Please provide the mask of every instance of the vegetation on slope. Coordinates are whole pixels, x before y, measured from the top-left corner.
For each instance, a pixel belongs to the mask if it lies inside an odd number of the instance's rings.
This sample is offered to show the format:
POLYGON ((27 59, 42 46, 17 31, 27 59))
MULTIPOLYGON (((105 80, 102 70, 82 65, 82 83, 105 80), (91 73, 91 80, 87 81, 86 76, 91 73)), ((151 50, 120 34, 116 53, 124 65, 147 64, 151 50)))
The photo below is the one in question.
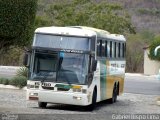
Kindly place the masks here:
MULTIPOLYGON (((150 58, 155 59, 153 55, 153 50, 156 46, 160 44, 159 42, 151 42, 156 40, 155 36, 159 35, 160 29, 160 1, 158 0, 104 0, 63 0, 38 0, 37 16, 36 17, 34 28, 35 29, 42 26, 62 26, 79 25, 83 25, 90 26, 107 30, 112 33, 116 33, 125 34, 127 41, 127 59, 126 57, 127 65, 127 72, 143 72, 143 47, 147 45, 147 46, 151 44, 151 53, 150 58), (129 32, 134 33, 136 29, 136 34, 129 34, 129 32)), ((7 55, 5 51, 0 57, 0 64, 7 65, 20 65, 19 59, 21 62, 21 56, 23 52, 20 48, 14 48, 17 44, 15 39, 15 43, 7 53, 7 55)), ((22 46, 32 42, 32 38, 28 37, 27 42, 21 43, 22 46)), ((20 40, 19 38, 16 40, 20 40)), ((21 41, 25 41, 24 39, 21 41)))
POLYGON ((31 39, 33 35, 33 30, 34 22, 36 11, 37 0, 1 0, 0 3, 0 50, 7 48, 11 46, 25 46, 29 44, 31 39))

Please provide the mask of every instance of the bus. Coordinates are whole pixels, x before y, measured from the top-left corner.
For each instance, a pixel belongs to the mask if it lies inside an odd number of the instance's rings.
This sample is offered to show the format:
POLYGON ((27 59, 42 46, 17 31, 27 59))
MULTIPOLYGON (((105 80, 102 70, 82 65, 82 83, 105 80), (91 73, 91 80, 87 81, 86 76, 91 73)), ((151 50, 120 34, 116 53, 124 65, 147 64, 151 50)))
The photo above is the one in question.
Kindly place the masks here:
POLYGON ((28 73, 27 90, 27 100, 37 100, 39 107, 44 108, 47 106, 47 103, 62 104, 76 105, 81 106, 85 106, 87 110, 93 110, 96 103, 107 99, 112 103, 116 102, 117 96, 123 94, 125 71, 125 62, 126 40, 123 35, 116 34, 112 34, 107 31, 90 27, 82 26, 77 26, 59 27, 54 26, 50 27, 46 27, 36 28, 32 48, 26 52, 24 59, 24 65, 28 67, 29 71, 28 73))

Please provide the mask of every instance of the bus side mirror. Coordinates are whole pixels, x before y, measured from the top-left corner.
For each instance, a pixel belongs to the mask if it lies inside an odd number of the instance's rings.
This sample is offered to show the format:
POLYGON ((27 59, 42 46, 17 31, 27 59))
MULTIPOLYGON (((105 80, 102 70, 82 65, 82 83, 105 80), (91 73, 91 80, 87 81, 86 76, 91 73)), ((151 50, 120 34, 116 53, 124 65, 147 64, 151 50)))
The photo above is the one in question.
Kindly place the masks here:
POLYGON ((29 67, 30 59, 30 53, 26 52, 28 53, 25 53, 23 60, 23 64, 25 67, 29 67))
POLYGON ((92 71, 96 71, 97 65, 97 60, 92 59, 92 71))

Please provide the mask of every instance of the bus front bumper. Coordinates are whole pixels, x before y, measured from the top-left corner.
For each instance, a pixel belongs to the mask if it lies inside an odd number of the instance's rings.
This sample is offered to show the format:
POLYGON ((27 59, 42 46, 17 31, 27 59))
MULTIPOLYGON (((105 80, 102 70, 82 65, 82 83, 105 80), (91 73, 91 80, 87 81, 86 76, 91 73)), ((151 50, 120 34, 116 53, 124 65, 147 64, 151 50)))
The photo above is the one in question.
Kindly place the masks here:
POLYGON ((27 93, 27 100, 36 100, 40 102, 54 103, 57 104, 65 104, 76 105, 85 106, 91 104, 91 95, 89 94, 77 93, 79 92, 75 93, 71 92, 57 91, 56 92, 54 91, 37 90, 29 90, 28 88, 27 93))

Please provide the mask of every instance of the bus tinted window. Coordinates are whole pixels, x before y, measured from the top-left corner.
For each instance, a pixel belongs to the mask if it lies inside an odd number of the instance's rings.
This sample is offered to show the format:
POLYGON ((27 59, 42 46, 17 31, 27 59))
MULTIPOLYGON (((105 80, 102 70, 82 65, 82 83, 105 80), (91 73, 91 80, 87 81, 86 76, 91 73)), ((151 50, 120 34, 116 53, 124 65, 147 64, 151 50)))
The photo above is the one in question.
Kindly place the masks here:
POLYGON ((122 56, 124 59, 125 55, 125 44, 123 42, 122 47, 122 56))
POLYGON ((124 57, 126 57, 126 44, 124 42, 124 57))
POLYGON ((100 41, 97 41, 97 56, 99 56, 100 52, 100 41))
POLYGON ((33 41, 33 46, 36 47, 54 48, 67 49, 82 50, 89 50, 89 39, 87 38, 79 37, 75 37, 65 36, 57 35, 41 34, 36 34, 35 37, 36 41, 34 43, 33 41))
POLYGON ((118 56, 120 59, 121 48, 121 44, 119 42, 118 44, 118 56))
POLYGON ((102 40, 98 40, 97 45, 97 56, 101 56, 102 54, 102 40))
POLYGON ((110 56, 112 59, 112 41, 110 41, 110 56))
POLYGON ((102 41, 102 55, 104 58, 105 54, 105 50, 106 52, 105 47, 105 41, 102 41))
POLYGON ((108 57, 108 43, 109 42, 105 41, 105 57, 108 57))
POLYGON ((115 41, 114 46, 114 56, 116 59, 117 50, 117 46, 115 45, 117 45, 115 41))

